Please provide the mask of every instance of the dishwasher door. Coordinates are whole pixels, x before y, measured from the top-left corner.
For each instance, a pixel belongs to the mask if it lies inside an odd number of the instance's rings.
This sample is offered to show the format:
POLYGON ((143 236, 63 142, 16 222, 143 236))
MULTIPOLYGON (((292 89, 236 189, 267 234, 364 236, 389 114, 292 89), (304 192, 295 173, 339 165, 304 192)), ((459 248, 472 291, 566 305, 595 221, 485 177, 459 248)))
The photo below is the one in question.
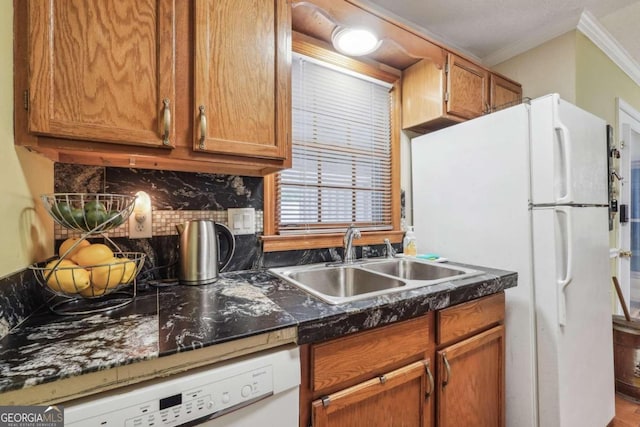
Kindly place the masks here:
POLYGON ((161 379, 157 379, 114 390, 64 404, 65 426, 82 427, 98 427, 123 426, 127 427, 198 426, 253 427, 257 425, 285 427, 298 427, 299 412, 300 360, 298 346, 286 346, 249 355, 161 379))
POLYGON ((218 417, 206 420, 202 420, 197 423, 187 425, 194 425, 210 427, 252 427, 261 426, 265 427, 272 426, 297 426, 299 417, 299 389, 296 387, 245 407, 218 417))

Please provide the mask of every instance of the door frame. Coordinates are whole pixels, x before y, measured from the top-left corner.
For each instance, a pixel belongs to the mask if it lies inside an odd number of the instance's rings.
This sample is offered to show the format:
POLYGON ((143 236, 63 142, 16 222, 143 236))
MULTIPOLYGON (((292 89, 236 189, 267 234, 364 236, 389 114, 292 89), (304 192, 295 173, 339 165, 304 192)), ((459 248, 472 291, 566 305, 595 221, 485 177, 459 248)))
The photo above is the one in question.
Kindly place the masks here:
MULTIPOLYGON (((616 257, 616 269, 623 295, 628 306, 630 306, 631 300, 631 285, 630 274, 623 274, 623 268, 630 268, 630 258, 622 259, 619 255, 621 250, 630 250, 630 243, 628 247, 624 247, 623 238, 623 232, 630 232, 630 222, 625 226, 621 225, 619 215, 615 224, 617 224, 617 249, 613 252, 616 257)), ((640 134, 640 112, 621 98, 617 97, 616 102, 617 107, 616 111, 617 115, 617 141, 614 145, 623 153, 621 146, 624 126, 629 126, 640 134)), ((616 194, 620 204, 627 203, 630 201, 623 200, 622 185, 618 182, 616 194)), ((620 303, 616 300, 616 314, 623 314, 620 303)), ((631 182, 631 178, 629 175, 626 182, 631 182)), ((618 170, 621 168, 622 164, 618 162, 618 170)), ((631 213, 629 208, 628 214, 631 213)))

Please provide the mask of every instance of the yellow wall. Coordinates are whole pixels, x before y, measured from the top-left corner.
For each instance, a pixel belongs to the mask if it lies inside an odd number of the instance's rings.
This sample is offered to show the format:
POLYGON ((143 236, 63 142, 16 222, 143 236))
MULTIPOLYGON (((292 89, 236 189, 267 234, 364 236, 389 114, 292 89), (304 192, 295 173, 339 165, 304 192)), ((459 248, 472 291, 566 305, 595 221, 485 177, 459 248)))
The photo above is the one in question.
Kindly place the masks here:
POLYGON ((640 87, 583 34, 579 31, 574 30, 545 43, 493 67, 493 69, 523 84, 523 96, 533 98, 556 91, 564 99, 575 104, 615 125, 617 120, 616 97, 620 97, 636 108, 640 110, 640 87))
POLYGON ((581 32, 576 32, 576 63, 577 67, 576 80, 576 105, 604 119, 611 125, 616 125, 617 115, 616 98, 620 97, 636 109, 640 111, 640 87, 581 32))
POLYGON ((550 93, 559 93, 562 98, 573 103, 576 98, 576 87, 575 80, 577 64, 575 58, 576 40, 575 35, 576 31, 571 31, 565 34, 492 67, 492 69, 522 84, 524 97, 535 98, 550 93))
POLYGON ((53 237, 52 222, 42 210, 40 203, 37 199, 39 195, 53 190, 53 167, 52 162, 21 148, 15 149, 13 141, 13 68, 13 63, 13 6, 11 1, 1 1, 0 6, 0 64, 7 64, 0 68, 0 254, 0 278, 23 269, 33 262, 44 258, 53 252, 53 237))
MULTIPOLYGON (((621 98, 636 109, 640 111, 640 86, 636 83, 614 63, 590 40, 583 34, 577 31, 576 40, 576 58, 577 68, 576 89, 577 95, 576 104, 582 108, 604 119, 614 127, 614 141, 619 141, 618 130, 616 98, 621 98)), ((618 247, 619 222, 615 221, 614 229, 610 235, 611 247, 618 247)), ((613 271, 617 271, 617 266, 614 264, 613 271)), ((619 192, 619 183, 616 183, 619 192)), ((613 166, 618 167, 617 163, 613 166)))

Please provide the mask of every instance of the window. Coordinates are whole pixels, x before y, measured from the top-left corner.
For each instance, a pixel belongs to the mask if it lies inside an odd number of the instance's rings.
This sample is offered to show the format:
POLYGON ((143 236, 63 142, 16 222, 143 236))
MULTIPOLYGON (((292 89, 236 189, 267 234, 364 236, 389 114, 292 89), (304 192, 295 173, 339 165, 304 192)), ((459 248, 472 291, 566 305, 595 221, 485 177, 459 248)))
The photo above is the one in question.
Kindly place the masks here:
POLYGON ((363 65, 357 61, 337 55, 332 56, 343 58, 338 68, 335 62, 295 53, 292 60, 292 167, 265 179, 265 251, 300 248, 340 246, 340 238, 349 224, 354 224, 366 235, 378 237, 379 243, 393 231, 399 231, 398 137, 393 133, 398 101, 395 96, 398 76, 380 72, 369 73, 371 66, 344 67, 345 63, 363 65), (275 248, 270 242, 287 240, 297 242, 275 248))
POLYGON ((292 65, 292 168, 281 172, 277 180, 278 185, 276 217, 280 234, 307 232, 331 232, 342 231, 353 222, 363 231, 369 229, 391 229, 391 139, 390 128, 391 84, 346 72, 301 55, 295 54, 292 65))

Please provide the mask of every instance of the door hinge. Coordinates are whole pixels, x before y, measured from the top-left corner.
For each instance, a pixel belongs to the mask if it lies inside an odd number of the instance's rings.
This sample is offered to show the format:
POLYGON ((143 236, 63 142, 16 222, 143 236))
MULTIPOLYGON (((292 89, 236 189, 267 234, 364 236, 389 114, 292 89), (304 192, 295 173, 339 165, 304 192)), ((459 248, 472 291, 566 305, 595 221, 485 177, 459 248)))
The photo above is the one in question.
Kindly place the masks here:
POLYGON ((444 97, 444 101, 447 102, 449 101, 449 92, 445 92, 444 97))
POLYGON ((447 63, 449 62, 445 63, 444 70, 445 70, 445 74, 448 74, 449 72, 449 63, 447 63))
POLYGON ((23 99, 24 109, 28 111, 29 109, 29 91, 28 89, 24 91, 23 95, 23 99))

